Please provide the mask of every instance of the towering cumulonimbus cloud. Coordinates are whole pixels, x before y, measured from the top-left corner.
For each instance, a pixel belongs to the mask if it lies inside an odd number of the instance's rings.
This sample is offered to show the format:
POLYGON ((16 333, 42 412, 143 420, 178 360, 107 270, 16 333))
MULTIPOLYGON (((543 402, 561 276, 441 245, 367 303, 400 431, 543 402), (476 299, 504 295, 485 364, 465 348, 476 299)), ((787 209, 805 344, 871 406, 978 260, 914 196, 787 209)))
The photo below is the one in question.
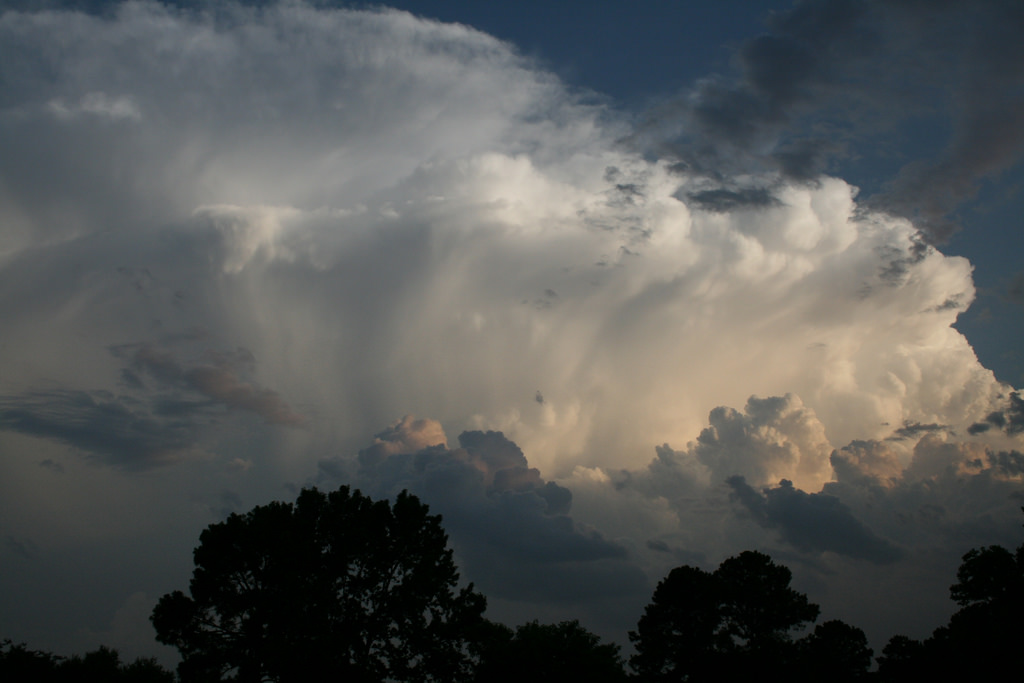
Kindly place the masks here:
MULTIPOLYGON (((796 572, 855 623, 868 602, 853 579, 875 572, 888 605, 908 605, 921 620, 942 613, 900 583, 927 567, 930 587, 965 545, 1008 538, 1021 481, 1020 397, 983 367, 953 323, 975 297, 970 264, 928 245, 913 223, 859 205, 856 188, 834 177, 684 167, 628 146, 630 127, 614 111, 585 100, 508 45, 476 31, 395 12, 316 9, 300 3, 194 12, 131 1, 101 17, 61 12, 0 14, 0 344, 0 531, 16 564, 9 581, 43 601, 75 603, 61 579, 65 567, 131 566, 136 553, 164 559, 138 579, 113 572, 91 599, 132 606, 183 584, 191 545, 205 523, 308 484, 353 483, 381 497, 408 487, 444 515, 469 580, 477 581, 509 619, 570 618, 586 611, 610 636, 630 628, 652 582, 682 561, 712 566, 741 549, 771 547, 800 563, 796 572), (130 519, 110 506, 115 499, 137 506, 130 519)), ((17 597, 8 613, 43 632, 43 608, 17 597)))

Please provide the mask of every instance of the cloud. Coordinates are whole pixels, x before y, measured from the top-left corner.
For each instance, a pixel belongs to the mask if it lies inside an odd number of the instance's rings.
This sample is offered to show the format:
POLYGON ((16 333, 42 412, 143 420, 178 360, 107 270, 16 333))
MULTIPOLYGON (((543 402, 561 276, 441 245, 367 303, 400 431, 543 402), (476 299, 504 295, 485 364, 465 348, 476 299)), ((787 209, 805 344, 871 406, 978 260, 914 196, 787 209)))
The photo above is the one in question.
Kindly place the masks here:
POLYGON ((991 467, 998 470, 1007 478, 1020 478, 1024 473, 1024 454, 1018 451, 1001 451, 996 453, 991 452, 987 453, 987 458, 991 467))
POLYGON ((806 481, 808 486, 817 488, 831 477, 831 468, 828 458, 832 448, 825 435, 824 427, 811 410, 807 409, 798 397, 788 394, 784 397, 750 398, 743 414, 726 407, 714 408, 709 417, 710 425, 702 431, 687 453, 709 469, 714 480, 721 481, 737 476, 747 477, 760 484, 787 478, 806 481))
POLYGON ((900 459, 900 454, 889 446, 886 442, 868 441, 855 441, 831 453, 830 458, 836 477, 839 481, 856 481, 868 479, 883 485, 892 482, 901 476, 904 466, 900 459))
POLYGON ((1020 304, 1024 304, 1024 272, 1018 272, 1013 277, 1007 286, 1005 296, 1009 301, 1020 304))
POLYGON ((977 192, 981 182, 1019 164, 1024 152, 1024 135, 1018 125, 1024 103, 1021 74, 1024 53, 1017 38, 1024 25, 1024 13, 1017 4, 993 0, 967 7, 952 3, 917 3, 894 0, 802 0, 789 10, 771 14, 766 32, 742 44, 735 58, 736 75, 707 77, 681 98, 656 110, 636 140, 661 141, 660 151, 676 154, 687 168, 726 179, 754 168, 772 169, 797 182, 815 181, 822 173, 855 156, 876 157, 890 135, 904 135, 923 120, 943 134, 935 119, 948 129, 944 150, 935 158, 903 164, 887 184, 869 199, 873 207, 912 219, 930 240, 944 242, 957 228, 953 212, 977 192), (946 105, 937 112, 921 109, 924 93, 940 93, 946 105))
POLYGON ((809 494, 794 487, 792 482, 783 478, 776 487, 765 487, 760 494, 746 482, 742 476, 732 476, 727 481, 737 499, 762 527, 779 530, 781 539, 804 552, 831 552, 880 564, 887 564, 899 560, 902 553, 888 542, 876 536, 852 515, 850 509, 834 496, 818 493, 809 494))
MULTIPOLYGON (((467 570, 482 586, 500 597, 513 596, 535 600, 575 601, 592 596, 591 590, 613 591, 633 590, 644 584, 638 573, 623 562, 627 551, 593 529, 577 525, 570 516, 572 493, 554 482, 545 482, 537 469, 530 467, 520 448, 498 431, 464 431, 459 437, 459 447, 450 450, 439 422, 407 416, 376 436, 371 447, 359 451, 355 480, 365 491, 390 496, 405 488, 422 497, 443 518, 467 570), (626 583, 615 587, 595 578, 609 572, 626 583), (584 582, 572 587, 571 576, 584 582)), ((328 481, 336 470, 330 461, 321 462, 321 475, 328 481)))
MULTIPOLYGON (((95 461, 128 469, 143 469, 177 462, 200 454, 202 434, 222 419, 221 408, 253 413, 269 424, 296 426, 303 424, 303 418, 292 411, 276 392, 242 381, 236 372, 255 370, 255 358, 242 347, 233 352, 207 351, 203 363, 188 367, 180 364, 172 351, 149 342, 113 346, 110 351, 114 357, 130 361, 121 369, 121 391, 60 389, 38 390, 0 396, 0 429, 57 441, 88 453, 95 461)), ((50 458, 43 462, 58 472, 61 466, 50 458)))
MULTIPOLYGON (((131 366, 122 370, 122 380, 130 387, 144 387, 144 376, 156 381, 158 389, 182 390, 201 395, 214 404, 219 404, 230 409, 250 412, 263 418, 267 423, 288 426, 301 426, 306 420, 293 411, 277 392, 243 381, 238 374, 242 372, 252 373, 255 369, 255 358, 249 350, 241 347, 232 352, 210 350, 205 353, 203 361, 190 367, 182 367, 172 352, 148 342, 115 346, 110 350, 115 356, 128 358, 131 366)), ((183 409, 188 405, 176 398, 177 405, 183 409)), ((198 409, 205 408, 200 404, 192 404, 198 409)))
POLYGON ((744 208, 755 210, 776 205, 780 202, 765 188, 743 188, 736 190, 719 189, 703 190, 689 194, 687 198, 699 208, 704 210, 716 212, 726 212, 744 208))
MULTIPOLYGON (((817 185, 792 184, 770 174, 723 187, 715 178, 640 157, 619 145, 625 126, 613 113, 581 101, 507 45, 468 28, 420 21, 404 13, 319 10, 299 4, 224 11, 217 18, 131 3, 102 18, 66 13, 3 16, 0 27, 11 55, 39 55, 8 62, 11 103, 1 132, 15 146, 0 168, 24 232, 12 231, 0 285, 32 294, 0 300, 10 351, 61 377, 82 376, 78 389, 117 391, 96 348, 120 348, 144 394, 163 392, 163 411, 196 409, 201 402, 259 416, 272 424, 306 426, 325 447, 337 435, 355 449, 357 433, 405 413, 431 414, 461 429, 500 430, 535 455, 532 462, 560 477, 577 465, 642 464, 652 443, 687 443, 710 409, 757 395, 797 394, 837 443, 881 436, 880 423, 970 424, 983 418, 999 388, 951 323, 975 295, 968 263, 923 246, 907 222, 863 211, 846 182, 822 177, 817 185), (43 109, 55 97, 70 103, 95 92, 129 95, 144 115, 125 130, 92 127, 84 117, 58 121, 43 109), (233 361, 175 356, 172 347, 128 348, 125 340, 151 339, 202 328, 216 349, 240 347, 260 360, 258 379, 233 361), (42 150, 14 144, 28 138, 62 141, 42 150), (43 50, 60 36, 73 60, 43 50)), ((22 370, 21 384, 31 391, 38 376, 22 370)))
POLYGON ((968 436, 967 440, 942 432, 928 432, 916 439, 910 447, 900 442, 856 442, 836 451, 832 457, 837 480, 825 485, 822 492, 837 497, 874 531, 898 543, 917 546, 968 547, 980 543, 972 534, 994 534, 995 527, 1009 529, 1013 526, 1021 480, 1018 451, 998 448, 968 436))
POLYGON ((37 437, 56 440, 88 453, 102 462, 130 469, 141 469, 177 461, 189 455, 197 442, 197 425, 175 419, 155 415, 144 405, 132 398, 103 391, 93 392, 62 390, 50 390, 0 398, 0 429, 10 430, 37 437))
MULTIPOLYGON (((740 56, 744 82, 706 81, 683 108, 688 140, 672 158, 655 159, 624 143, 630 124, 613 111, 581 97, 507 44, 465 26, 440 24, 390 10, 320 9, 297 3, 196 12, 129 2, 96 17, 68 11, 0 15, 0 224, 0 346, 0 437, 14 455, 0 462, 5 505, 31 511, 31 529, 8 532, 47 547, 71 544, 66 519, 130 554, 128 539, 157 538, 184 563, 200 529, 227 512, 292 495, 303 482, 358 485, 375 497, 410 489, 443 515, 464 570, 509 618, 572 618, 584 609, 619 635, 633 625, 652 584, 680 561, 713 567, 738 550, 760 547, 792 558, 810 585, 845 587, 827 596, 836 605, 872 604, 853 580, 882 562, 893 577, 936 576, 967 547, 1016 534, 1021 452, 1016 392, 997 382, 953 324, 975 297, 970 264, 922 241, 913 222, 867 206, 850 183, 815 172, 834 150, 779 131, 835 94, 831 49, 878 67, 860 31, 879 3, 803 3, 740 56), (106 514, 102 505, 127 498, 138 501, 139 515, 106 514), (747 494, 746 514, 737 515, 736 491, 747 494)), ((163 584, 137 588, 150 596, 184 585, 188 570, 160 556, 163 584)), ((81 567, 87 552, 77 540, 62 566, 81 567)), ((858 97, 867 88, 877 68, 858 73, 851 97, 858 97)), ((895 579, 878 590, 893 604, 903 604, 895 579)))
POLYGON ((77 103, 69 104, 59 98, 47 102, 47 107, 58 119, 67 120, 86 115, 90 115, 115 121, 122 120, 140 120, 141 114, 138 107, 132 98, 128 96, 111 97, 101 92, 91 92, 84 94, 77 103))
POLYGON ((948 428, 948 426, 934 423, 930 424, 923 424, 906 421, 901 428, 894 431, 890 439, 898 440, 918 437, 919 435, 927 433, 941 431, 948 428))

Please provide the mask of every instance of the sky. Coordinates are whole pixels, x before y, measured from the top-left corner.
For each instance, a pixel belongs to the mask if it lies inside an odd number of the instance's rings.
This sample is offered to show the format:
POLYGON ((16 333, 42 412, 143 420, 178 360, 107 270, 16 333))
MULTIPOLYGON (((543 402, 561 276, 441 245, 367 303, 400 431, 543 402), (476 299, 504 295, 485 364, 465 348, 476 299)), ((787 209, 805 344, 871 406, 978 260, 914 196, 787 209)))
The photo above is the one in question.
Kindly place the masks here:
POLYGON ((0 4, 0 637, 65 654, 105 645, 174 663, 174 653, 155 643, 147 615, 162 594, 188 586, 192 550, 205 526, 307 487, 355 486, 377 498, 409 489, 442 515, 463 577, 488 596, 490 617, 512 624, 571 619, 623 645, 659 580, 681 563, 709 569, 745 549, 761 550, 794 570, 794 586, 822 606, 822 616, 863 627, 877 652, 893 634, 925 637, 954 611, 947 594, 962 554, 974 546, 1020 544, 1024 487, 1023 315, 1024 7, 1015 2, 834 1, 686 3, 301 3, 13 2, 0 4))

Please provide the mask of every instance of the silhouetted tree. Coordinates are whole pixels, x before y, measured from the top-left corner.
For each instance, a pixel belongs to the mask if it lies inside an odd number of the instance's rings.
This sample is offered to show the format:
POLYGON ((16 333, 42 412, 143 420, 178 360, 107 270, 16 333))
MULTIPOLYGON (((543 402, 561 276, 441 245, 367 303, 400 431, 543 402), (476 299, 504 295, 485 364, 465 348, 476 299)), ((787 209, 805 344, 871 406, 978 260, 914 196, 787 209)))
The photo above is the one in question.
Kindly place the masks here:
POLYGON ((61 658, 50 653, 28 649, 24 643, 16 644, 9 639, 4 639, 0 644, 0 681, 8 681, 12 682, 29 681, 44 683, 58 680, 57 671, 61 658))
POLYGON ((970 550, 965 556, 957 574, 958 581, 950 587, 950 596, 961 608, 951 616, 948 626, 938 628, 925 643, 926 670, 934 677, 947 680, 982 677, 989 678, 1008 675, 1011 670, 1019 670, 1019 654, 1016 649, 1024 639, 1024 544, 1014 554, 999 545, 970 550))
POLYGON ((129 664, 122 663, 119 654, 116 650, 103 646, 82 656, 60 657, 47 652, 30 650, 23 644, 14 644, 8 639, 0 643, 0 681, 10 683, 173 683, 174 675, 162 667, 153 658, 140 658, 129 664))
POLYGON ((173 683, 174 677, 172 673, 161 666, 152 658, 140 658, 129 664, 124 664, 116 650, 101 645, 98 649, 86 653, 82 656, 74 655, 62 661, 58 667, 61 681, 80 683, 173 683))
POLYGON ((563 683, 574 680, 596 683, 621 683, 627 680, 618 645, 611 643, 602 644, 599 637, 582 627, 577 620, 552 624, 541 624, 536 621, 521 625, 514 631, 507 627, 495 625, 490 637, 482 648, 475 678, 478 683, 520 683, 525 680, 534 683, 563 683))
POLYGON ((914 680, 920 672, 924 660, 925 648, 923 642, 901 635, 894 635, 883 649, 882 655, 877 659, 878 665, 878 680, 896 683, 904 681, 914 680))
POLYGON ((838 620, 831 620, 816 626, 813 632, 798 642, 796 669, 800 674, 802 679, 810 682, 825 681, 836 683, 861 680, 867 677, 872 660, 873 651, 868 645, 866 636, 862 630, 838 620))
POLYGON ((178 590, 162 597, 151 616, 159 641, 177 647, 183 658, 178 671, 182 681, 308 681, 335 677, 350 681, 455 681, 467 679, 471 672, 466 642, 481 623, 486 600, 470 586, 457 591, 458 575, 439 516, 429 516, 427 506, 404 491, 392 505, 343 488, 329 494, 305 488, 294 504, 273 502, 208 527, 201 535, 188 597, 178 590))
POLYGON ((659 584, 635 631, 628 634, 637 649, 629 664, 644 681, 685 681, 728 680, 779 669, 794 653, 791 631, 817 619, 819 607, 807 601, 807 597, 790 588, 791 572, 762 553, 747 551, 724 561, 713 574, 688 566, 676 568, 659 584))
POLYGON ((1024 543, 1014 553, 998 545, 972 549, 964 555, 957 573, 957 582, 950 587, 950 596, 961 608, 951 616, 948 625, 937 628, 922 644, 902 636, 893 636, 879 660, 879 679, 884 680, 905 680, 909 677, 939 681, 961 681, 965 679, 990 679, 1019 675, 1019 658, 1016 648, 1024 638, 1024 543))
POLYGON ((97 650, 88 652, 83 656, 72 656, 62 662, 61 667, 62 672, 66 673, 65 680, 85 681, 98 683, 119 680, 119 674, 122 667, 119 654, 116 650, 101 645, 97 650))

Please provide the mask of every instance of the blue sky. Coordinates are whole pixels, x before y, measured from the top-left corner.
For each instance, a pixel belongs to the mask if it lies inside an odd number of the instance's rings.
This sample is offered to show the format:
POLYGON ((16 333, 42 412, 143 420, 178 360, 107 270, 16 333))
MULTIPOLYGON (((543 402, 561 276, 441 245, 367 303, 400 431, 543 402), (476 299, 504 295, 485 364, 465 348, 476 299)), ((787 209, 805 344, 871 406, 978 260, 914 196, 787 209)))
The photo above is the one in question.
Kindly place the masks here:
POLYGON ((53 2, 0 4, 0 406, 0 635, 64 653, 105 644, 174 662, 174 654, 155 646, 146 618, 160 595, 187 585, 192 548, 205 525, 309 486, 354 485, 377 497, 409 489, 443 515, 463 574, 488 596, 491 617, 512 623, 574 619, 622 643, 659 579, 680 563, 710 568, 741 550, 760 549, 793 568, 796 585, 833 617, 864 627, 877 651, 895 632, 923 638, 953 611, 946 593, 962 554, 975 545, 1018 545, 1023 468, 1020 335, 1024 280, 1020 223, 1024 102, 1019 3, 922 3, 909 0, 795 3, 399 3, 395 5, 53 2))

